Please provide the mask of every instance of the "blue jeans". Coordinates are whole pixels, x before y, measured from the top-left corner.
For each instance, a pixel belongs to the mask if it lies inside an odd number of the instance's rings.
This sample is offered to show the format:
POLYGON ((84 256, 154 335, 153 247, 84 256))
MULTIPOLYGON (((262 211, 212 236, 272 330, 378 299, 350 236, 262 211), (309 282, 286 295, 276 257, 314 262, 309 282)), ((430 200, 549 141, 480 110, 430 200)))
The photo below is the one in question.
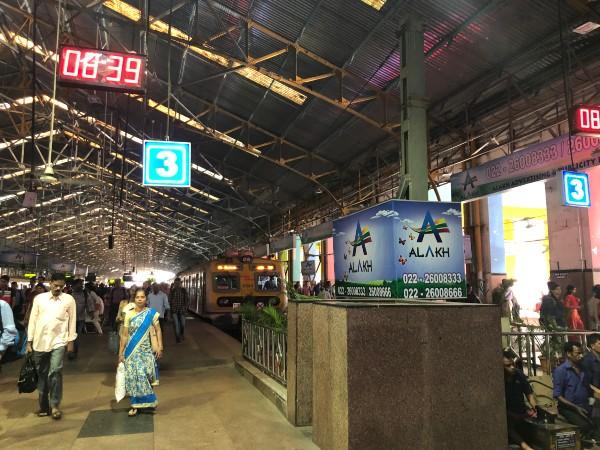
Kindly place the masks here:
POLYGON ((172 317, 173 321, 176 340, 180 340, 184 337, 185 323, 185 312, 181 311, 179 312, 172 312, 172 317))
POLYGON ((62 376, 63 360, 66 348, 67 347, 63 346, 48 352, 42 352, 34 351, 33 358, 38 375, 38 381, 37 388, 39 395, 39 402, 40 410, 44 411, 48 411, 52 408, 58 408, 62 398, 63 383, 62 376))

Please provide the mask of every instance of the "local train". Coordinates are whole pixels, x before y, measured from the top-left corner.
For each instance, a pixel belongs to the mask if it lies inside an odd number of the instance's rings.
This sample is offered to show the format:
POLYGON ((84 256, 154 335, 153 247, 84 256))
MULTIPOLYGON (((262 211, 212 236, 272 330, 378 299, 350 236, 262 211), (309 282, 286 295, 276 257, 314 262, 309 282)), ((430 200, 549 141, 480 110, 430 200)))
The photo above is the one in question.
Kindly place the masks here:
POLYGON ((231 258, 224 258, 207 262, 179 273, 183 286, 188 292, 190 299, 189 310, 214 322, 231 320, 235 323, 238 319, 237 309, 244 303, 251 303, 258 307, 270 305, 282 310, 287 309, 287 296, 284 283, 282 263, 275 260, 244 258, 235 259, 231 258))

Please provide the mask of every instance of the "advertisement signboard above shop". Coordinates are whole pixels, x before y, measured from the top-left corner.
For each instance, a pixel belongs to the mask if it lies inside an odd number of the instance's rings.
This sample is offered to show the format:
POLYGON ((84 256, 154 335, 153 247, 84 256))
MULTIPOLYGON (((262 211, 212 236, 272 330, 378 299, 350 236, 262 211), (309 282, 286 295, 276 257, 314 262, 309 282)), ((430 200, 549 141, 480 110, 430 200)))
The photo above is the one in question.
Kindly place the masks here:
POLYGON ((574 164, 571 164, 571 159, 568 135, 564 135, 548 141, 533 145, 504 157, 493 160, 451 176, 452 201, 466 201, 503 191, 530 183, 551 178, 563 170, 580 170, 590 167, 600 165, 600 138, 587 136, 571 136, 571 146, 574 164))
POLYGON ((333 232, 335 261, 336 297, 358 297, 416 299, 449 299, 466 297, 465 260, 460 204, 447 202, 427 202, 392 200, 334 221, 333 232))

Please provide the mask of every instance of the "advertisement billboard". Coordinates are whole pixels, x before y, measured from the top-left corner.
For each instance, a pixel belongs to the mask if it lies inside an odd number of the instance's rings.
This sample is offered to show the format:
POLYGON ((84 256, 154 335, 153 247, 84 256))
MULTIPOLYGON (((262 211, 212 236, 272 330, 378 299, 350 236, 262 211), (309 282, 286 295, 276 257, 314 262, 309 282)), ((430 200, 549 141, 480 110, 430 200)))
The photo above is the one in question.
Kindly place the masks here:
POLYGON ((573 136, 569 145, 569 136, 560 136, 552 140, 532 145, 520 151, 515 152, 507 156, 490 161, 451 176, 452 201, 463 201, 477 198, 534 182, 554 177, 560 170, 578 170, 600 165, 600 156, 598 152, 600 148, 600 138, 584 136, 573 136), (571 150, 573 160, 574 164, 571 163, 571 150))
POLYGON ((335 261, 336 297, 360 297, 414 299, 446 299, 466 297, 465 263, 460 204, 445 202, 422 202, 398 200, 392 200, 334 221, 333 232, 335 261))

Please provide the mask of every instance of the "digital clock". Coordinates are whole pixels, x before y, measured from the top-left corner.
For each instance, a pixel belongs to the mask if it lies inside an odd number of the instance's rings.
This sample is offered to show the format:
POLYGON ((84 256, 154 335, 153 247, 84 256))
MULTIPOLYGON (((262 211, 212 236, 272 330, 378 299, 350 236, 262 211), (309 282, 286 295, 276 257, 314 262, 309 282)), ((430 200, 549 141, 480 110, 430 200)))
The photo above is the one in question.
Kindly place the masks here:
POLYGON ((600 137, 600 106, 595 106, 582 105, 575 107, 572 111, 572 120, 573 132, 577 134, 600 137))
POLYGON ((143 92, 145 88, 145 79, 146 57, 138 54, 107 51, 69 46, 61 47, 58 72, 59 82, 63 85, 86 88, 132 92, 143 92))

